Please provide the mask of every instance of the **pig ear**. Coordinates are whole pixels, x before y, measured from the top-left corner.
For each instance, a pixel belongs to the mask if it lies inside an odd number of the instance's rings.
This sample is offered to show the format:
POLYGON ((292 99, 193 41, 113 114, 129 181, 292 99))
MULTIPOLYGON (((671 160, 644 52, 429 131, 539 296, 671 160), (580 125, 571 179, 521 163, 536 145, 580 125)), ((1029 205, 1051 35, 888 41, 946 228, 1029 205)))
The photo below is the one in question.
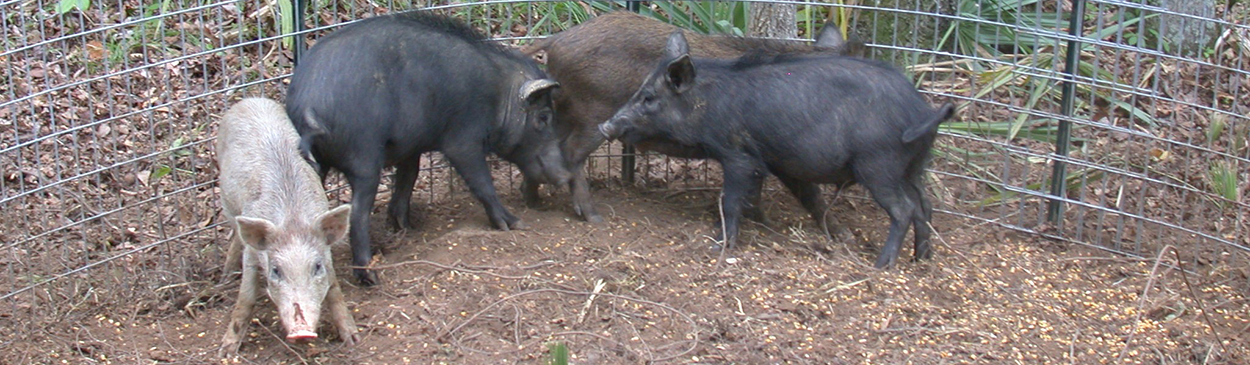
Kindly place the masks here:
POLYGON ((351 204, 346 204, 324 213, 317 218, 319 227, 326 238, 326 244, 331 245, 339 241, 349 232, 350 222, 351 204))
POLYGON ((836 25, 832 23, 825 23, 825 25, 816 37, 814 45, 817 47, 831 49, 834 53, 845 56, 864 57, 866 53, 865 45, 852 34, 843 35, 836 25))
POLYGON ((242 216, 235 217, 236 227, 243 242, 254 249, 262 251, 268 248, 268 239, 276 229, 272 223, 265 219, 253 218, 242 216))
POLYGON ((669 59, 676 59, 689 54, 688 45, 686 40, 681 30, 679 29, 671 34, 668 39, 665 50, 665 56, 669 59))
POLYGON ((679 94, 688 90, 694 85, 695 71, 689 55, 684 55, 668 63, 667 71, 665 80, 670 88, 679 94))
POLYGON ((831 22, 827 22, 818 34, 815 40, 815 45, 819 47, 834 48, 844 47, 846 43, 845 39, 835 25, 831 22))
POLYGON ((536 79, 534 80, 529 80, 522 84, 520 91, 521 98, 526 101, 526 106, 536 106, 542 96, 547 95, 561 84, 551 79, 536 79))

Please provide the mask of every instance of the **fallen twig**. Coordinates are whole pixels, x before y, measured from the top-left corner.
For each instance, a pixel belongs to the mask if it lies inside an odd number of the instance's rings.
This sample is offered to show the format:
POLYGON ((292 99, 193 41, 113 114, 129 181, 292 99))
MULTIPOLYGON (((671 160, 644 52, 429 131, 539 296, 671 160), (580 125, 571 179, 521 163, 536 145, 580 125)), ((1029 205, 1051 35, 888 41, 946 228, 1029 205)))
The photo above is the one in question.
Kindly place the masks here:
MULTIPOLYGON (((507 296, 489 304, 485 307, 471 315, 461 323, 434 338, 441 340, 459 331, 496 306, 519 297, 542 293, 554 293, 571 295, 600 296, 608 297, 641 303, 655 306, 677 315, 688 322, 693 331, 691 338, 698 339, 699 330, 696 322, 688 315, 668 305, 661 303, 639 298, 609 293, 579 291, 548 288, 525 291, 507 296)), ((694 340, 689 348, 677 354, 662 358, 648 359, 649 362, 662 361, 682 356, 693 351, 697 346, 698 340, 694 340)))
MULTIPOLYGON (((1163 266, 1162 261, 1163 257, 1169 249, 1175 254, 1177 260, 1175 266, 1181 274, 1182 278, 1189 290, 1191 297, 1199 306, 1201 315, 1215 336, 1215 341, 1225 353, 1229 353, 1225 347, 1216 328, 1211 321, 1207 313, 1207 309, 1203 307, 1201 300, 1198 298, 1187 278, 1188 275, 1184 269, 1181 257, 1179 251, 1173 246, 1169 244, 1164 246, 1156 257, 1143 292, 1138 301, 1138 310, 1133 323, 1140 323, 1141 317, 1146 311, 1144 303, 1158 275, 1158 267, 1163 266)), ((1125 346, 1121 351, 1117 358, 1117 363, 1122 361, 1138 331, 1135 327, 1125 338, 1125 346)), ((1167 265, 1170 269, 1173 265, 1167 265)))
MULTIPOLYGON (((455 264, 451 265, 425 260, 411 260, 407 261, 382 265, 358 266, 346 266, 350 269, 360 269, 375 270, 386 269, 409 265, 418 264, 432 266, 446 270, 472 273, 485 275, 508 279, 523 279, 529 276, 517 276, 498 274, 486 270, 502 270, 511 268, 499 267, 493 267, 477 266, 482 269, 470 268, 466 265, 455 264)), ((510 269, 525 270, 555 264, 551 261, 546 261, 541 263, 537 264, 513 268, 510 269)))
POLYGON ((263 329, 287 350, 296 356, 302 364, 307 365, 310 364, 305 357, 285 342, 285 340, 280 336, 276 334, 266 326, 253 319, 254 323, 263 329))

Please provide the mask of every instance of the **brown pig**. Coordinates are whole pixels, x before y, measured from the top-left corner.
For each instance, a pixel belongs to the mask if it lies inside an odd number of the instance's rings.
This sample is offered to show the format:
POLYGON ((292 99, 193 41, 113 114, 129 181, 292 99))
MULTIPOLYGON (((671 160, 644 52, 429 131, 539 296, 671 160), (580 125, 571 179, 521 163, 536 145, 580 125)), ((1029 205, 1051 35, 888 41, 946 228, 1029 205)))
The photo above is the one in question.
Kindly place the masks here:
MULTIPOLYGON (((588 156, 605 142, 597 126, 611 117, 638 90, 660 56, 668 36, 679 28, 626 10, 602 15, 539 41, 523 50, 528 55, 546 51, 548 74, 561 84, 561 90, 554 94, 556 128, 562 141, 562 152, 572 174, 571 187, 575 212, 590 223, 603 221, 594 206, 584 169, 588 156)), ((838 30, 827 24, 817 35, 814 43, 780 40, 688 34, 692 56, 731 59, 752 52, 764 52, 780 54, 829 54, 859 56, 864 53, 864 45, 857 40, 844 38, 838 30)), ((637 142, 639 150, 659 152, 673 157, 692 158, 707 158, 705 151, 656 140, 642 140, 637 142)), ((525 202, 532 206, 539 202, 537 184, 522 185, 525 202)), ((750 214, 762 219, 762 214, 755 208, 750 214)), ((818 186, 811 185, 803 188, 820 190, 818 186)))
POLYGON ((242 261, 242 278, 239 294, 224 335, 220 356, 237 351, 248 326, 261 278, 265 278, 267 294, 276 306, 289 342, 314 340, 323 300, 330 311, 330 318, 342 340, 349 345, 357 341, 356 324, 347 309, 333 266, 330 247, 348 232, 351 206, 346 204, 329 211, 325 192, 316 171, 298 153, 299 138, 282 105, 270 99, 250 98, 239 102, 226 112, 219 125, 216 150, 220 173, 221 198, 226 218, 234 227, 227 256, 227 273, 242 261))

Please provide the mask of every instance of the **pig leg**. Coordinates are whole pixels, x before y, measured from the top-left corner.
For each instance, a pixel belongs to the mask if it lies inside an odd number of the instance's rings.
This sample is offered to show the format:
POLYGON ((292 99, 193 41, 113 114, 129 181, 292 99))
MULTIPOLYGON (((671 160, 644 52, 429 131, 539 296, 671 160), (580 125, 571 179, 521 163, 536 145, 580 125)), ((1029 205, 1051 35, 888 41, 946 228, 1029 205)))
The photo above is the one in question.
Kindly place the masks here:
POLYGON ((242 276, 238 297, 230 316, 229 324, 223 337, 223 343, 219 351, 219 357, 224 357, 230 353, 237 352, 250 322, 249 318, 257 298, 257 287, 260 279, 256 264, 251 257, 243 257, 242 276))
POLYGON ((474 150, 471 143, 467 144, 459 144, 468 147, 454 151, 446 151, 444 154, 457 172, 466 182, 471 192, 484 206, 488 216, 496 228, 506 231, 510 229, 525 229, 524 224, 516 217, 511 214, 502 204, 499 199, 483 152, 474 150))
POLYGON ((744 217, 766 225, 768 222, 761 205, 762 184, 759 185, 752 188, 748 193, 746 205, 744 208, 744 217))
MULTIPOLYGON (((867 187, 876 202, 887 211, 891 221, 887 238, 875 264, 876 268, 882 269, 891 267, 897 260, 903 239, 909 224, 913 222, 915 216, 919 210, 916 202, 912 199, 907 182, 902 177, 873 175, 872 173, 880 174, 881 170, 875 169, 867 173, 856 170, 857 180, 867 187)), ((870 166, 890 166, 884 161, 880 161, 876 164, 870 161, 863 165, 870 166)))
MULTIPOLYGON (((349 233, 352 256, 353 273, 362 286, 372 286, 378 283, 376 273, 363 268, 369 265, 372 258, 372 252, 369 231, 369 217, 373 208, 380 180, 381 166, 376 165, 365 167, 357 166, 361 171, 344 172, 352 191, 352 204, 349 233)), ((382 161, 379 159, 361 159, 361 161, 382 161)))
POLYGON ((932 250, 929 241, 931 234, 929 223, 931 219, 932 211, 932 205, 925 196, 922 181, 922 177, 918 176, 911 179, 908 191, 911 199, 918 202, 921 209, 915 210, 913 217, 914 247, 914 260, 932 259, 932 250))
POLYGON ((751 191, 761 189, 764 175, 760 170, 752 167, 750 163, 737 163, 727 162, 722 164, 723 169, 724 183, 721 196, 721 206, 723 211, 722 222, 724 228, 722 234, 725 249, 731 249, 735 243, 739 230, 739 223, 751 191))
POLYGON ((523 199, 526 206, 532 209, 540 207, 541 201, 539 194, 539 187, 541 184, 528 176, 525 176, 522 183, 521 188, 523 199))
POLYGON ((821 196, 821 187, 817 184, 800 180, 783 175, 778 174, 777 176, 790 192, 794 196, 797 198, 806 211, 808 211, 815 220, 822 221, 826 209, 826 205, 821 196))
MULTIPOLYGON (((227 281, 231 274, 237 271, 241 270, 242 251, 243 247, 240 234, 237 228, 231 231, 228 250, 226 256, 226 260, 224 269, 223 282, 227 281)), ((233 217, 229 217, 228 221, 233 221, 233 217)))
POLYGON ((586 176, 585 167, 588 157, 603 144, 606 140, 598 130, 597 124, 590 123, 584 125, 580 128, 575 129, 572 133, 564 142, 564 154, 572 174, 571 187, 575 212, 585 220, 592 223, 603 223, 603 218, 597 213, 586 176))
POLYGON ((333 284, 327 293, 326 300, 330 315, 331 320, 338 332, 339 336, 347 346, 351 346, 358 342, 357 329, 353 318, 348 309, 338 281, 334 278, 331 278, 333 284))
POLYGON ((833 239, 844 242, 850 242, 854 238, 850 231, 841 225, 836 218, 832 218, 834 222, 830 224, 826 223, 831 217, 826 217, 827 206, 821 195, 821 185, 803 181, 779 174, 778 177, 791 193, 799 200, 801 204, 821 226, 826 228, 833 239))
POLYGON ((414 186, 419 174, 420 162, 420 154, 397 165, 395 174, 393 178, 393 194, 388 206, 388 216, 393 229, 400 230, 408 229, 412 227, 409 217, 411 198, 414 186))

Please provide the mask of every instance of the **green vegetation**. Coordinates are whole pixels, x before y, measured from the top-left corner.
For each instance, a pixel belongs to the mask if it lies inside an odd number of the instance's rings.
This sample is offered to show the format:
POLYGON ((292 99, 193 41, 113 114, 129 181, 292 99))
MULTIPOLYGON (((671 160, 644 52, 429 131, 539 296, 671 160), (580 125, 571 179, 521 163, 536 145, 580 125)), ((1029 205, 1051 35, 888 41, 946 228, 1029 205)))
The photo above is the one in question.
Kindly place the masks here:
POLYGON ((1239 171, 1236 167, 1236 163, 1231 164, 1217 161, 1211 163, 1207 176, 1212 193, 1221 197, 1214 202, 1222 209, 1227 209, 1233 206, 1235 202, 1239 201, 1239 171))
POLYGON ((1214 145, 1221 136, 1226 127, 1225 118, 1222 113, 1215 112, 1211 114, 1210 120, 1210 124, 1206 132, 1207 142, 1210 145, 1214 145))
POLYGON ((545 364, 552 365, 567 365, 569 362, 569 353, 566 345, 562 342, 548 343, 548 359, 545 364))
POLYGON ((210 124, 206 123, 201 123, 191 130, 176 138, 171 142, 167 153, 161 155, 164 157, 169 157, 175 161, 171 164, 159 164, 151 172, 149 179, 153 185, 154 184, 175 171, 185 175, 194 175, 195 171, 177 167, 177 165, 186 165, 188 162, 187 158, 192 156, 194 152, 191 148, 191 141, 199 141, 203 139, 204 133, 204 129, 210 124))
POLYGON ((61 0, 56 3, 55 8, 55 13, 59 15, 67 13, 73 10, 77 10, 81 11, 87 9, 90 5, 90 0, 61 0))
POLYGON ((704 1, 702 2, 651 2, 657 10, 644 7, 638 13, 684 28, 707 34, 729 34, 744 37, 749 17, 748 3, 738 2, 726 2, 704 1))
MULTIPOLYGON (((555 31, 568 28, 585 21, 596 15, 626 8, 626 1, 611 1, 595 0, 580 2, 575 1, 530 3, 505 3, 459 8, 455 10, 457 17, 469 20, 472 25, 481 29, 502 30, 512 29, 514 23, 526 21, 520 17, 507 15, 529 14, 533 16, 532 29, 545 29, 550 25, 555 31)), ((746 29, 749 16, 748 3, 738 2, 703 1, 686 1, 672 2, 649 2, 648 6, 640 7, 639 13, 673 25, 701 33, 743 35, 746 29)))
POLYGON ((1068 22, 1058 13, 1042 11, 1037 8, 1039 0, 961 0, 957 2, 956 15, 961 19, 954 21, 941 40, 943 44, 953 40, 956 53, 991 58, 1003 56, 1002 48, 1015 48, 1019 53, 1030 54, 1043 45, 1043 39, 1032 32, 1041 29, 1059 29, 1068 22))
POLYGON ((1243 150, 1247 148, 1247 140, 1250 139, 1250 127, 1243 123, 1233 128, 1232 136, 1233 140, 1232 146, 1233 148, 1231 152, 1238 154, 1241 154, 1243 150))

